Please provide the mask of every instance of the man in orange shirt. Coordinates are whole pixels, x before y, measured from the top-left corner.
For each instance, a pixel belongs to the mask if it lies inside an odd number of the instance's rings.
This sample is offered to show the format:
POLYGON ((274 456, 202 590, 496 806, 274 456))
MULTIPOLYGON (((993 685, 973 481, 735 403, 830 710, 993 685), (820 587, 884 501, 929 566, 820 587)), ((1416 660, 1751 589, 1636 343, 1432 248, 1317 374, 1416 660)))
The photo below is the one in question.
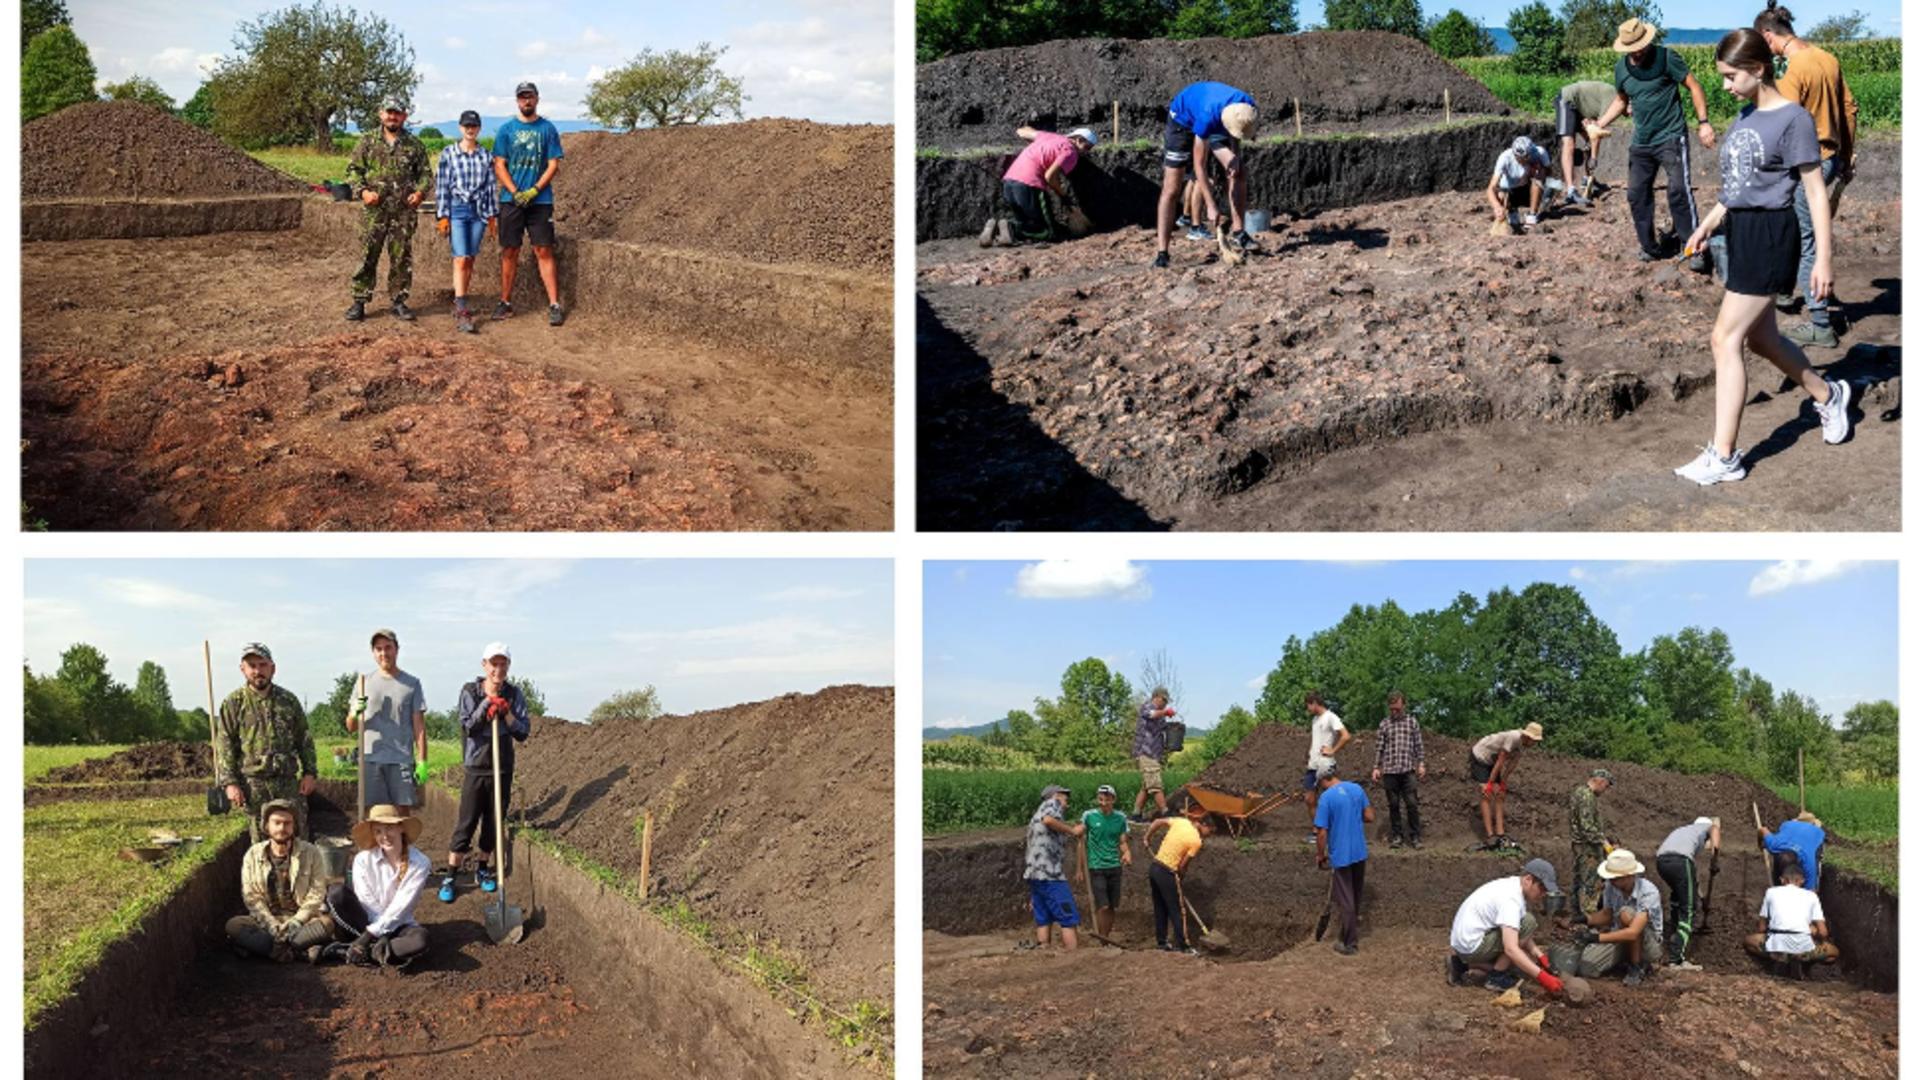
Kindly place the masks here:
MULTIPOLYGON (((1830 212, 1837 215, 1840 196, 1854 171, 1858 106, 1846 85, 1838 61, 1830 53, 1794 36, 1791 11, 1770 0, 1767 9, 1754 19, 1753 28, 1762 34, 1774 55, 1787 59, 1787 72, 1775 84, 1782 95, 1806 109, 1814 120, 1821 149, 1821 178, 1826 182, 1830 212)), ((1807 321, 1787 328, 1784 336, 1799 344, 1838 347, 1839 341, 1829 313, 1832 297, 1816 298, 1807 284, 1816 256, 1813 226, 1804 186, 1795 186, 1795 207, 1801 234, 1798 286, 1806 299, 1807 321)), ((1777 305, 1785 307, 1791 296, 1777 298, 1777 305)))
POLYGON ((1153 900, 1156 937, 1160 949, 1179 953, 1198 954, 1186 941, 1178 878, 1192 858, 1202 850, 1205 837, 1213 833, 1214 825, 1210 816, 1196 806, 1190 806, 1184 817, 1165 817, 1154 820, 1148 827, 1142 842, 1151 852, 1153 835, 1162 829, 1167 831, 1149 867, 1149 878, 1153 900), (1173 936, 1173 944, 1168 943, 1169 922, 1173 936))

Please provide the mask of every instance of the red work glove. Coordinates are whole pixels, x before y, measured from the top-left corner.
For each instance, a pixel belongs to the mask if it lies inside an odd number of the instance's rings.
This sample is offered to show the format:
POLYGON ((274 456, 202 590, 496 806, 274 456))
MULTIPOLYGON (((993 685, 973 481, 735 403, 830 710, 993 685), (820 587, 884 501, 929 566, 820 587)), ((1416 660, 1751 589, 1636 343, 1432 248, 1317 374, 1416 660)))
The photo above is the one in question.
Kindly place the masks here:
POLYGON ((1545 972, 1551 972, 1551 963, 1550 956, 1543 952, 1537 959, 1538 966, 1545 972))
POLYGON ((1507 783, 1504 779, 1499 782, 1498 787, 1501 794, 1503 795, 1507 793, 1507 783))
POLYGON ((1551 994, 1557 995, 1563 992, 1564 986, 1562 980, 1550 972, 1543 969, 1540 974, 1537 981, 1542 988, 1551 994))
POLYGON ((1176 715, 1175 710, 1169 707, 1164 710, 1163 716, 1168 717, 1172 717, 1176 715))
POLYGON ((497 718, 509 711, 509 703, 505 698, 495 695, 489 695, 489 702, 487 711, 490 718, 497 718))
POLYGON ((1493 781, 1489 780, 1483 785, 1483 794, 1489 796, 1493 793, 1495 785, 1493 781))

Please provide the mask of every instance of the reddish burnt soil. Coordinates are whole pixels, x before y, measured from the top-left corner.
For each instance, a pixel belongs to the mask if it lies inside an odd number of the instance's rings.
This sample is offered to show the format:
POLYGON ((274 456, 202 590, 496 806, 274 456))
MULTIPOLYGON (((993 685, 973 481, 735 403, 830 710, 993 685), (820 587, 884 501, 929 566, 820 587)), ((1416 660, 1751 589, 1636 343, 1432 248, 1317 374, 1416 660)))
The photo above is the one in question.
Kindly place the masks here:
POLYGON ((683 899, 723 927, 764 936, 803 961, 811 977, 836 1000, 892 1000, 893 861, 889 834, 878 826, 893 814, 892 729, 893 689, 843 685, 818 692, 646 722, 585 725, 548 718, 539 722, 517 764, 513 798, 528 823, 630 876, 638 876, 641 852, 636 824, 647 809, 653 811, 652 892, 659 897, 683 899))
POLYGON ((1054 41, 1035 46, 969 52, 919 66, 915 77, 917 145, 948 148, 1011 144, 1014 128, 1027 123, 1058 130, 1089 123, 1105 137, 1111 132, 1113 105, 1118 101, 1123 138, 1159 137, 1165 124, 1167 104, 1185 85, 1205 78, 1246 89, 1260 103, 1266 135, 1292 129, 1293 99, 1298 97, 1303 121, 1318 128, 1361 122, 1375 131, 1441 116, 1446 92, 1456 113, 1507 114, 1511 111, 1484 87, 1411 38, 1383 32, 1324 32, 1239 39, 1156 40, 1082 39, 1054 41))
POLYGON ((212 753, 208 742, 165 741, 135 745, 111 755, 49 770, 35 782, 43 784, 68 784, 196 779, 205 781, 212 777, 212 753))
POLYGON ((27 198, 70 198, 76 196, 130 197, 135 196, 173 197, 302 191, 306 186, 261 164, 217 138, 152 107, 136 102, 100 102, 77 104, 23 126, 21 194, 27 198))
POLYGON ((30 461, 24 495, 37 512, 61 529, 470 530, 541 527, 598 530, 737 528, 744 523, 742 488, 732 465, 630 414, 615 393, 603 385, 501 362, 471 344, 350 333, 289 346, 170 357, 159 364, 82 351, 33 352, 23 365, 23 431, 30 461))
POLYGON ((891 274, 893 246, 892 209, 893 128, 885 125, 832 125, 785 119, 762 119, 742 123, 641 130, 628 133, 582 132, 564 137, 566 155, 556 185, 556 218, 564 232, 671 248, 691 248, 737 255, 758 262, 810 264, 866 273, 891 274))
MULTIPOLYGON (((1884 182, 1879 190, 1851 190, 1841 218, 1837 293, 1853 326, 1838 350, 1810 349, 1812 362, 1854 383, 1856 432, 1847 445, 1824 446, 1803 393, 1782 393, 1770 366, 1750 358, 1750 406, 1741 439, 1753 470, 1748 481, 1705 491, 1671 476, 1711 431, 1712 362, 1706 339, 1721 295, 1717 286, 1672 264, 1639 265, 1623 193, 1608 192, 1593 211, 1568 211, 1531 236, 1489 238, 1483 196, 1465 193, 1404 200, 1283 223, 1245 267, 1224 267, 1209 247, 1177 239, 1172 273, 1151 271, 1152 235, 1136 228, 1057 245, 982 251, 965 240, 920 246, 920 521, 923 528, 1476 529, 1888 529, 1899 522, 1900 201, 1884 182)), ((1869 143, 1878 174, 1890 172, 1898 141, 1869 143)))

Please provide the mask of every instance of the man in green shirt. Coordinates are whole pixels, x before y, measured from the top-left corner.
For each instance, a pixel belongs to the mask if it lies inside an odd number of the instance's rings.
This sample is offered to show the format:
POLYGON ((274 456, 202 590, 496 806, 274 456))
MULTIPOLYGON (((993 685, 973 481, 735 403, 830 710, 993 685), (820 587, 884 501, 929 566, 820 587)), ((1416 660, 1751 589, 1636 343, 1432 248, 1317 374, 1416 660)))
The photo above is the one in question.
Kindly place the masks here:
POLYGON ((373 295, 379 258, 383 248, 388 254, 388 284, 394 318, 410 322, 415 316, 407 304, 412 278, 412 242, 417 220, 417 208, 432 188, 434 169, 423 143, 405 128, 408 108, 403 100, 390 96, 382 105, 380 128, 365 133, 354 147, 344 173, 363 204, 359 236, 361 263, 351 283, 352 303, 344 318, 355 323, 365 318, 365 307, 373 295))
MULTIPOLYGON (((1690 148, 1678 92, 1684 88, 1691 97, 1697 119, 1697 134, 1704 148, 1714 149, 1714 131, 1707 115, 1705 93, 1677 52, 1655 43, 1659 28, 1635 18, 1621 24, 1613 49, 1620 54, 1612 75, 1617 97, 1595 126, 1602 131, 1631 105, 1634 127, 1629 149, 1628 200, 1641 250, 1640 261, 1653 262, 1663 257, 1655 233, 1653 190, 1656 173, 1665 170, 1673 234, 1679 238, 1692 235, 1700 218, 1692 194, 1690 148)), ((1688 267, 1700 273, 1708 269, 1705 251, 1694 253, 1688 267)))
POLYGON ((1593 173, 1593 157, 1597 149, 1593 126, 1615 100, 1616 90, 1610 82, 1587 80, 1567 84, 1558 92, 1555 102, 1556 133, 1560 146, 1560 163, 1568 204, 1583 206, 1590 205, 1589 197, 1576 179, 1580 141, 1585 143, 1584 166, 1587 177, 1591 180, 1593 173))
POLYGON ((277 670, 268 646, 256 642, 242 646, 241 669, 246 682, 218 707, 215 742, 215 783, 225 788, 230 803, 247 814, 252 844, 269 839, 259 810, 277 799, 292 804, 295 816, 295 837, 308 840, 307 799, 317 788, 317 764, 314 744, 299 698, 272 680, 277 670))
POLYGON ((1115 809, 1116 791, 1109 784, 1098 787, 1097 808, 1086 810, 1081 820, 1085 830, 1086 857, 1093 895, 1095 931, 1102 937, 1110 936, 1118 904, 1124 867, 1131 865, 1130 848, 1126 840, 1128 825, 1127 815, 1115 809))

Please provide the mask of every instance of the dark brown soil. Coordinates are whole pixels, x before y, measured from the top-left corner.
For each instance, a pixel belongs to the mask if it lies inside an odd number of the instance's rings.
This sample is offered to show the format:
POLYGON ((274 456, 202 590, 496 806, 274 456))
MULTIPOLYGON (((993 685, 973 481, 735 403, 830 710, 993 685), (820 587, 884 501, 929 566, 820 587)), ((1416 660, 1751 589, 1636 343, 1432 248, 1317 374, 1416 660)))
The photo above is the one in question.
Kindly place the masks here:
POLYGON ((36 782, 44 784, 67 784, 196 779, 206 781, 213 776, 211 748, 207 743, 169 741, 139 744, 105 757, 93 759, 49 770, 36 782))
POLYGON ((201 794, 209 783, 206 777, 198 779, 186 779, 74 784, 33 782, 24 787, 24 806, 31 807, 64 802, 114 801, 201 794))
POLYGON ((893 241, 893 128, 885 125, 830 125, 787 119, 763 119, 741 123, 644 130, 627 133, 584 132, 565 136, 566 155, 556 185, 556 218, 561 228, 579 235, 666 247, 721 252, 760 262, 807 264, 868 273, 891 274, 893 241))
POLYGON ((1015 127, 1029 123, 1055 131, 1086 123, 1108 136, 1112 129, 1114 104, 1118 101, 1122 140, 1161 137, 1168 102, 1186 85, 1203 79, 1229 83, 1252 94, 1261 107, 1265 135, 1291 131, 1295 97, 1306 125, 1385 119, 1390 127, 1412 113, 1440 118, 1446 91, 1456 114, 1511 112, 1484 87, 1411 38, 1382 32, 1324 32, 1243 39, 1151 40, 1075 39, 1027 47, 970 52, 919 66, 916 75, 916 134, 919 147, 1011 146, 1015 127))
POLYGON ((637 877, 641 858, 639 822, 647 809, 653 811, 652 893, 663 898, 681 898, 725 928, 760 935, 801 959, 812 977, 836 1000, 891 1000, 893 951, 892 766, 893 689, 842 685, 822 691, 643 723, 575 724, 549 718, 539 723, 518 762, 513 798, 530 825, 544 829, 601 862, 637 877))
POLYGON ((100 102, 78 104, 28 123, 22 129, 22 195, 28 199, 85 196, 138 196, 171 197, 300 191, 306 186, 259 163, 238 149, 155 108, 136 102, 100 102))

